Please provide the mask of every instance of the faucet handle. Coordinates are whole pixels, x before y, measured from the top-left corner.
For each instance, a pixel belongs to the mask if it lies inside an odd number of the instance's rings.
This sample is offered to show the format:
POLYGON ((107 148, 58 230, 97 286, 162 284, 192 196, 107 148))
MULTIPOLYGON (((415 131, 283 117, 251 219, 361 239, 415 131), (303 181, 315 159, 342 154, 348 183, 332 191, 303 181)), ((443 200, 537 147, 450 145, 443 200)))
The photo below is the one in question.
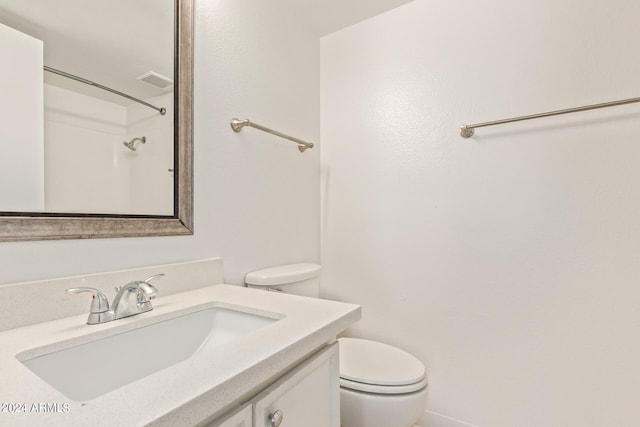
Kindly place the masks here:
POLYGON ((161 273, 159 274, 153 275, 147 278, 143 281, 138 283, 141 289, 142 289, 148 299, 150 300, 155 298, 159 292, 155 286, 151 285, 150 281, 161 277, 166 274, 161 273))
POLYGON ((99 290, 94 288, 86 287, 80 287, 76 288, 72 288, 66 289, 66 292, 72 294, 84 292, 89 292, 93 294, 92 302, 90 309, 90 313, 103 313, 109 310, 109 303, 107 297, 99 290))
POLYGON ((159 278, 165 275, 164 273, 159 273, 161 274, 156 274, 149 277, 142 281, 148 283, 152 280, 159 278))
POLYGON ((74 293, 89 292, 93 294, 92 302, 90 308, 90 312, 87 320, 87 324, 92 325, 107 322, 114 319, 113 312, 109 310, 109 302, 105 295, 98 289, 87 287, 79 287, 77 288, 70 288, 65 290, 69 293, 74 293))

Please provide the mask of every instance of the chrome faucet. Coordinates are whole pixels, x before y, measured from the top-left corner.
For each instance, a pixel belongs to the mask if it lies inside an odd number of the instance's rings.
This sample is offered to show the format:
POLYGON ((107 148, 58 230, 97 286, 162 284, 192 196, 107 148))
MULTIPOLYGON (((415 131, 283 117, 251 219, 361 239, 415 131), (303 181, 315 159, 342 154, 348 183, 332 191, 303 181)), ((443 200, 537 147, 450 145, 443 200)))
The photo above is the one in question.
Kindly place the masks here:
POLYGON ((87 323, 91 325, 105 323, 114 320, 135 315, 152 310, 151 300, 157 296, 158 290, 148 282, 165 275, 163 274, 158 274, 149 277, 142 281, 136 281, 130 282, 123 286, 119 286, 115 288, 117 293, 113 301, 112 308, 110 309, 107 297, 98 289, 87 287, 70 288, 66 290, 69 293, 91 292, 93 296, 87 323))

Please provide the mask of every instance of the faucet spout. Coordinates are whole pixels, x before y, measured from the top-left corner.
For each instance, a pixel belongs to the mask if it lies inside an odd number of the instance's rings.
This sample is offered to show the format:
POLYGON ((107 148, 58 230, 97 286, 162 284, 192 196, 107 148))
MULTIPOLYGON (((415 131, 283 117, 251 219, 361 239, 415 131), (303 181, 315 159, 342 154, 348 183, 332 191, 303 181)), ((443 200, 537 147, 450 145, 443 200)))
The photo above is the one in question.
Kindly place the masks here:
POLYGON ((142 281, 136 281, 130 282, 121 287, 116 287, 117 294, 113 301, 112 308, 116 319, 130 316, 152 310, 153 308, 150 300, 156 297, 158 293, 158 289, 149 283, 152 280, 165 275, 163 274, 158 274, 149 277, 142 281), (134 301, 132 295, 136 295, 134 301))
POLYGON ((114 299, 110 310, 108 301, 105 295, 97 289, 84 287, 67 289, 68 293, 90 292, 94 295, 87 324, 98 324, 146 312, 152 310, 151 300, 158 294, 158 289, 148 282, 154 279, 162 276, 165 274, 159 274, 147 278, 143 281, 133 281, 121 286, 115 288, 117 293, 114 299))
POLYGON ((152 310, 152 307, 149 299, 146 293, 140 286, 141 281, 133 281, 121 287, 116 287, 117 293, 112 304, 115 319, 126 317, 152 310))

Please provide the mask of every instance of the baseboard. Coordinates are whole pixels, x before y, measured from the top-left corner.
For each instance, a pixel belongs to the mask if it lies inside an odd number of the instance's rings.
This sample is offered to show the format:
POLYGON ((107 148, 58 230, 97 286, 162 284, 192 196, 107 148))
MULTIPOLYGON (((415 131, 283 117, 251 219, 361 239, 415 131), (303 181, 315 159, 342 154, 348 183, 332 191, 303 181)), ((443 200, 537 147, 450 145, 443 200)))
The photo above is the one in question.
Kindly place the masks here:
POLYGON ((479 427, 479 426, 465 422, 430 411, 425 411, 425 415, 421 419, 417 425, 413 427, 479 427))

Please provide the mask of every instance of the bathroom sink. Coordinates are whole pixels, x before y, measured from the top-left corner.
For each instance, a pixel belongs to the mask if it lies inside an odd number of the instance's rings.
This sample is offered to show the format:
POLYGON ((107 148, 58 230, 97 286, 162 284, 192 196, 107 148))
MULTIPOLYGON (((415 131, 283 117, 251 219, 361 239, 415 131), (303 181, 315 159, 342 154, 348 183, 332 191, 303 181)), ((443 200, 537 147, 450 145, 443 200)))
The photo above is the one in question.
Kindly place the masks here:
POLYGON ((34 357, 29 357, 32 351, 17 355, 18 360, 43 380, 73 401, 83 401, 92 399, 185 360, 203 349, 215 348, 245 335, 277 320, 273 318, 222 307, 210 307, 126 331, 34 357))

